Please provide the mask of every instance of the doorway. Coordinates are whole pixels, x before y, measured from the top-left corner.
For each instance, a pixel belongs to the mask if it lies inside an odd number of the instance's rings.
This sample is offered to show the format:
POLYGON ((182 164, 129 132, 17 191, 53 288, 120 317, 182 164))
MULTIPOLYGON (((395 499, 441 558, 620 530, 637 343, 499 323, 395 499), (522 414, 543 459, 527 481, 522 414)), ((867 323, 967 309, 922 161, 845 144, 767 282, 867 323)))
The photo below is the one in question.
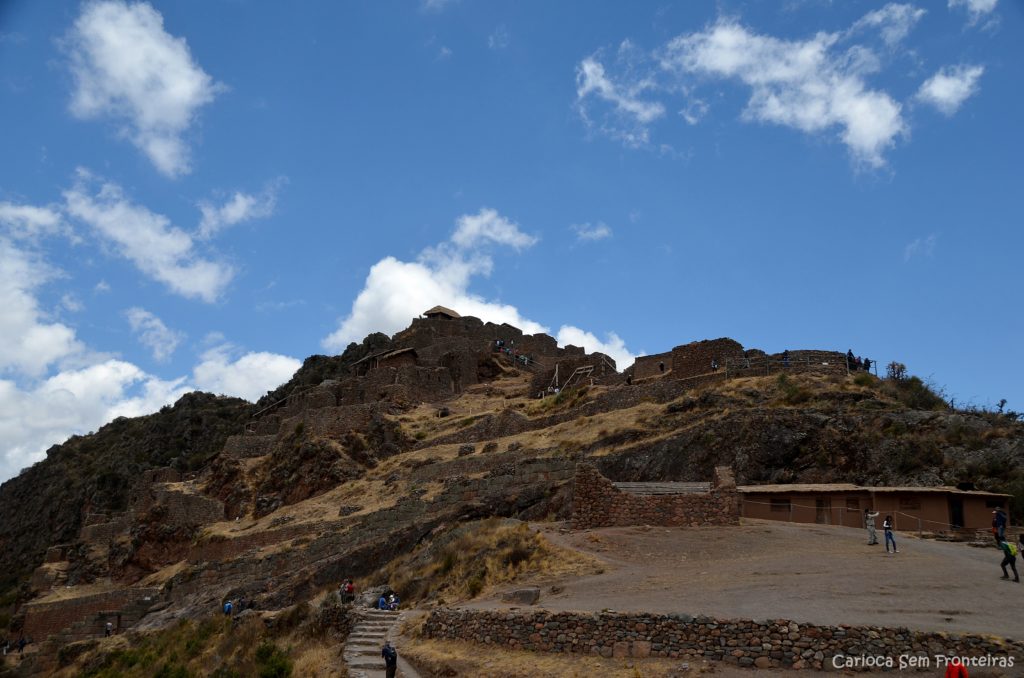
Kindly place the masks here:
POLYGON ((950 521, 952 528, 957 529, 963 527, 964 522, 963 499, 956 497, 950 497, 949 500, 950 521))
POLYGON ((830 513, 831 507, 829 498, 820 498, 815 500, 816 508, 816 523, 821 524, 830 524, 830 513))

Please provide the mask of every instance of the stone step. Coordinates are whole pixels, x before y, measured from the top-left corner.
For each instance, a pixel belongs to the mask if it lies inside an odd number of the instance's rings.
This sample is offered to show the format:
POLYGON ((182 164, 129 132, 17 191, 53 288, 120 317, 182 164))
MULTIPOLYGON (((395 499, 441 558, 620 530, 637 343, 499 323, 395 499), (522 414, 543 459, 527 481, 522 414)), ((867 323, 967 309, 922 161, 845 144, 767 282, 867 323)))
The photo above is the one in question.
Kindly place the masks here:
POLYGON ((346 657, 346 664, 351 669, 378 669, 383 672, 384 663, 382 658, 378 657, 363 656, 351 658, 346 657))

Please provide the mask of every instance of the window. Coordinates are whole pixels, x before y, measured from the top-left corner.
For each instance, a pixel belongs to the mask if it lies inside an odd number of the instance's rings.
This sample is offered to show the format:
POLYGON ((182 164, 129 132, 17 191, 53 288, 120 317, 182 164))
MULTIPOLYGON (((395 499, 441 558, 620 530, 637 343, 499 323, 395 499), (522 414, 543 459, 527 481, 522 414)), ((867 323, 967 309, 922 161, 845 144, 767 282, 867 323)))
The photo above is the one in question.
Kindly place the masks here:
POLYGON ((920 510, 921 506, 920 499, 912 496, 910 497, 900 497, 899 502, 899 506, 900 510, 920 510))
POLYGON ((783 498, 773 497, 770 502, 772 512, 789 512, 791 507, 790 498, 783 498))

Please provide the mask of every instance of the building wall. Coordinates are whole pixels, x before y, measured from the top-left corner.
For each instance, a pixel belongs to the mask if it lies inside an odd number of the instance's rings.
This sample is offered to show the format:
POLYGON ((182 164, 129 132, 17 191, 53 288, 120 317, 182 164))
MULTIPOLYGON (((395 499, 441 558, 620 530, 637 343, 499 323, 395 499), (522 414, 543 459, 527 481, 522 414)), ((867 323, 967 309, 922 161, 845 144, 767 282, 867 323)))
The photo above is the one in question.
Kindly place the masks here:
MULTIPOLYGON (((863 510, 868 507, 880 513, 875 525, 880 529, 885 515, 893 515, 897 530, 914 530, 937 531, 950 529, 949 494, 937 492, 901 493, 889 492, 875 492, 866 489, 856 491, 808 493, 773 493, 741 492, 742 516, 751 518, 809 523, 820 523, 854 527, 863 527, 863 510), (828 510, 824 513, 818 510, 817 501, 827 502, 828 510), (786 500, 790 501, 788 508, 782 503, 786 500), (826 514, 828 520, 821 520, 826 514)), ((984 529, 990 527, 993 509, 988 507, 984 496, 966 495, 951 495, 962 500, 964 508, 964 527, 970 529, 984 529)))
POLYGON ((739 516, 737 493, 730 481, 718 482, 712 492, 674 495, 637 495, 621 491, 589 464, 579 464, 576 469, 571 526, 576 529, 647 524, 648 525, 681 526, 737 525, 739 516))
POLYGON ((159 594, 159 589, 151 588, 124 588, 118 590, 51 602, 27 603, 23 608, 25 616, 23 630, 25 636, 40 641, 48 636, 89 617, 104 612, 115 612, 147 597, 154 598, 159 594))

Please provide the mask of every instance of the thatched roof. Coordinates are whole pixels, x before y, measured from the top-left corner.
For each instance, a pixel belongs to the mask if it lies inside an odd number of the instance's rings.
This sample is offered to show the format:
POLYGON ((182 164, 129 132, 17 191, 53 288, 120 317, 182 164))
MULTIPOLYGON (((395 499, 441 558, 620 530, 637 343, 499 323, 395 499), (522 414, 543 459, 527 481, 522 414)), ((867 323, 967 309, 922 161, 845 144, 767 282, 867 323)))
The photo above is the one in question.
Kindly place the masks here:
POLYGON ((461 318, 460 314, 448 308, 438 305, 424 312, 425 316, 429 317, 437 315, 443 315, 453 319, 461 318))

